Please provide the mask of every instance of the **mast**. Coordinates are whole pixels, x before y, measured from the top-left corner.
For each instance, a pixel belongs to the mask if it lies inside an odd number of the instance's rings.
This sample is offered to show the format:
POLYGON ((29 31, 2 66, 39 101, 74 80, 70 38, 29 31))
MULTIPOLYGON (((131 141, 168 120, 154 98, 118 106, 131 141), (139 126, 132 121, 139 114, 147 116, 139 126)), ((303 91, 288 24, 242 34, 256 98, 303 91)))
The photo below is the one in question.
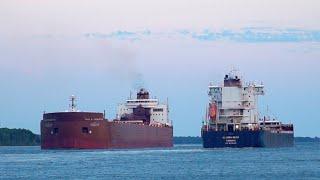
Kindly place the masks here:
POLYGON ((71 95, 70 98, 71 104, 69 106, 70 110, 69 108, 69 111, 74 112, 76 112, 77 111, 76 106, 76 96, 75 95, 71 95))
POLYGON ((171 124, 172 124, 172 123, 169 118, 169 99, 168 96, 166 100, 167 112, 167 122, 171 124))

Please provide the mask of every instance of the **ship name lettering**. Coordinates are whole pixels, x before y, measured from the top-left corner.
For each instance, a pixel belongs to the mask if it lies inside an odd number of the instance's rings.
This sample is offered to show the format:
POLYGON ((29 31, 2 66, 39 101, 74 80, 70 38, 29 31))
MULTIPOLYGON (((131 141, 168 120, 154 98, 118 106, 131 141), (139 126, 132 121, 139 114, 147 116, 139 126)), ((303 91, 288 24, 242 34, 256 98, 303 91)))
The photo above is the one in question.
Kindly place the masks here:
POLYGON ((234 139, 227 139, 225 143, 226 144, 237 144, 236 140, 234 139))
POLYGON ((225 140, 232 139, 239 139, 239 136, 223 136, 222 139, 227 139, 225 140))

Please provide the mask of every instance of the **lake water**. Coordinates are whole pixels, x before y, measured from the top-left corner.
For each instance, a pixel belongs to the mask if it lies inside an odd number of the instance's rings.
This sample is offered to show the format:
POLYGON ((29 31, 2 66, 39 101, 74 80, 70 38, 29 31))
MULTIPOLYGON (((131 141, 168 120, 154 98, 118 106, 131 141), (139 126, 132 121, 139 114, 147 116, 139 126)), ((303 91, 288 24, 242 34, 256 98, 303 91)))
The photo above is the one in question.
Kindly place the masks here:
POLYGON ((229 148, 219 149, 203 149, 200 144, 192 145, 175 145, 175 147, 167 149, 145 149, 123 150, 41 150, 40 147, 0 147, 0 179, 102 179, 190 179, 274 179, 320 179, 320 142, 297 142, 293 148, 253 148, 233 149, 229 148))

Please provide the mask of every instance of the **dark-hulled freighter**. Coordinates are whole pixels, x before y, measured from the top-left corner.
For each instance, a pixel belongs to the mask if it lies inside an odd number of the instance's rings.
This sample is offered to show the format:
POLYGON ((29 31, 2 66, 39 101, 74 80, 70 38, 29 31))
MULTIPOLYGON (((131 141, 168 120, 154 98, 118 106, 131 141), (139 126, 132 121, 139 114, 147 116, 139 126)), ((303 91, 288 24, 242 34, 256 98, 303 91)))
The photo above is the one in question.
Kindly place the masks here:
POLYGON ((153 99, 149 98, 149 92, 143 89, 141 89, 137 94, 137 99, 129 99, 123 104, 119 105, 117 117, 115 120, 110 121, 105 118, 105 113, 93 112, 81 112, 76 109, 75 100, 74 96, 71 97, 71 103, 70 108, 67 112, 44 113, 41 122, 41 149, 88 149, 115 148, 137 148, 160 147, 173 147, 173 128, 168 116, 169 111, 167 104, 160 104, 157 99, 153 99))
POLYGON ((209 85, 209 91, 210 103, 206 115, 206 119, 202 127, 201 132, 204 148, 235 147, 288 147, 293 146, 294 140, 293 124, 285 124, 275 119, 271 119, 269 116, 259 117, 258 104, 258 95, 264 95, 264 87, 262 84, 250 83, 243 85, 242 81, 237 71, 231 71, 229 74, 225 75, 223 85, 221 86, 209 85))

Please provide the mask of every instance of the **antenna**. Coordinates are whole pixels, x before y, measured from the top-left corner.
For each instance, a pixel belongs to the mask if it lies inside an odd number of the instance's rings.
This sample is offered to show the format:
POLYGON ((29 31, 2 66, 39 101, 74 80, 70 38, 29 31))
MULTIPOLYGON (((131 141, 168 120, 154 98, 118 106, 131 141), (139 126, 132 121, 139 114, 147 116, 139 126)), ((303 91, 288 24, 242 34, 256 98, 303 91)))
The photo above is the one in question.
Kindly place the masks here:
POLYGON ((76 96, 75 95, 71 95, 70 97, 71 105, 69 105, 70 110, 69 108, 69 110, 72 112, 76 112, 77 111, 76 106, 76 96))
POLYGON ((166 102, 168 109, 169 107, 169 98, 167 97, 166 102))
POLYGON ((166 104, 167 108, 167 118, 168 124, 169 122, 172 126, 172 120, 170 123, 169 114, 169 100, 167 96, 166 102, 167 100, 166 104))
POLYGON ((269 106, 267 104, 267 110, 266 108, 267 114, 267 116, 270 121, 269 108, 269 106))

